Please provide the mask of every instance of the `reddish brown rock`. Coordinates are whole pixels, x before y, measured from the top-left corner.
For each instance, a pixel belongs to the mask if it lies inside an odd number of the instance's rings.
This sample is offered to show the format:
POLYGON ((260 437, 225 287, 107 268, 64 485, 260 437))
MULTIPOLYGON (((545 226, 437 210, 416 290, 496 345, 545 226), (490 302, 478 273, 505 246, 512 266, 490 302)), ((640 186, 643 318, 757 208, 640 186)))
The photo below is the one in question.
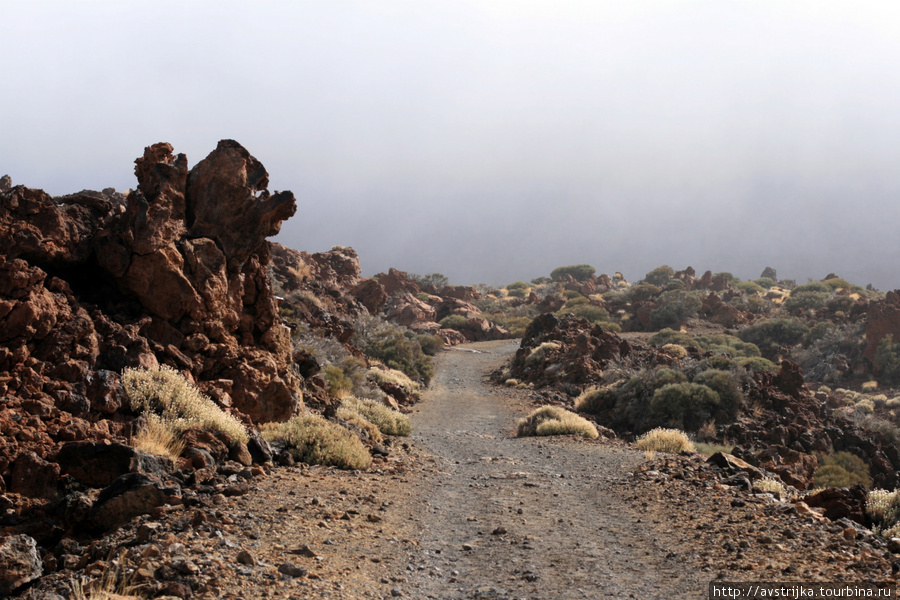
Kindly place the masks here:
POLYGON ((720 296, 713 292, 705 298, 699 311, 700 316, 711 322, 723 325, 727 327, 734 327, 739 325, 748 323, 750 319, 744 312, 731 305, 724 302, 720 296))
POLYGON ((900 290, 888 291, 884 299, 870 303, 868 307, 865 333, 867 345, 863 355, 868 361, 874 361, 876 351, 879 345, 886 335, 892 335, 895 343, 900 341, 900 290))
POLYGON ((440 295, 449 298, 459 299, 465 302, 471 302, 481 298, 481 293, 475 288, 471 286, 446 286, 440 291, 440 295))
POLYGON ((387 274, 381 273, 375 275, 375 279, 384 287, 386 293, 391 296, 401 292, 416 294, 422 291, 416 283, 411 279, 407 273, 391 268, 387 274))
POLYGON ((392 296, 388 301, 385 306, 384 312, 387 319, 397 324, 415 328, 415 324, 421 324, 429 322, 434 322, 436 317, 436 312, 434 308, 428 304, 420 300, 414 295, 410 293, 403 293, 392 296))
POLYGON ((373 278, 369 278, 363 280, 351 289, 350 293, 362 303, 371 314, 377 314, 383 307, 388 300, 388 296, 384 288, 378 281, 373 278))

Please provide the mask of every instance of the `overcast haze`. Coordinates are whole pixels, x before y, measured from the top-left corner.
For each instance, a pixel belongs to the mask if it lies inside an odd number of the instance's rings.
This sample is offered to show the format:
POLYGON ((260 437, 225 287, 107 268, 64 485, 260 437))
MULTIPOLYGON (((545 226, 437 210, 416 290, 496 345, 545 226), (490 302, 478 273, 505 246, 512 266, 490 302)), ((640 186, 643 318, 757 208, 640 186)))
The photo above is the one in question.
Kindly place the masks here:
POLYGON ((195 165, 224 138, 237 139, 268 168, 272 190, 291 189, 298 198, 299 214, 285 223, 277 241, 298 249, 318 252, 339 244, 356 248, 367 276, 395 266, 416 273, 442 272, 455 283, 503 283, 545 275, 560 264, 591 263, 601 272, 621 271, 633 281, 661 263, 757 278, 766 265, 801 281, 835 272, 855 283, 900 288, 900 8, 892 2, 562 1, 260 2, 135 2, 131 1, 0 2, 0 174, 9 173, 14 182, 61 194, 87 189, 134 188, 133 161, 149 143, 169 141, 195 165))

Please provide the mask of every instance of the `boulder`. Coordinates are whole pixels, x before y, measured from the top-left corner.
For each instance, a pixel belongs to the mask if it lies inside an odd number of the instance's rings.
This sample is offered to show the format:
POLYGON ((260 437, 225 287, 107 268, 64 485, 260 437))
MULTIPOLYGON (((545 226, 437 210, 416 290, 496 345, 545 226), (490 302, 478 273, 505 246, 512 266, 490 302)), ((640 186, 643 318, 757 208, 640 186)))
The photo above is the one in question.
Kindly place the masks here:
POLYGON ((892 335, 895 343, 900 341, 900 290, 886 292, 885 298, 870 303, 867 311, 865 335, 866 339, 866 347, 862 356, 873 363, 878 346, 886 335, 892 335))
POLYGON ((137 516, 150 513, 156 507, 165 504, 166 494, 160 482, 141 473, 128 473, 118 478, 101 491, 91 510, 90 520, 100 529, 107 530, 127 522, 137 516))
POLYGON ((126 473, 141 473, 161 476, 171 471, 173 467, 171 460, 165 457, 143 453, 130 446, 120 443, 82 441, 64 444, 57 455, 57 461, 62 471, 85 485, 96 487, 109 486, 115 480, 126 473))
POLYGON ((14 591, 26 584, 42 576, 43 572, 42 563, 35 540, 27 535, 19 534, 0 540, 0 596, 6 597, 12 595, 14 591))
POLYGON ((414 326, 421 323, 435 322, 436 312, 434 308, 428 304, 420 300, 414 295, 410 293, 401 293, 390 298, 385 306, 385 318, 390 321, 400 325, 415 328, 414 326))
POLYGON ((24 496, 49 500, 55 500, 58 494, 58 485, 60 473, 60 465, 43 460, 35 452, 24 452, 17 459, 13 465, 11 477, 10 491, 24 496))
POLYGON ((382 285, 375 278, 369 278, 363 280, 351 289, 350 293, 364 305, 370 314, 377 314, 388 300, 388 295, 382 285))
POLYGON ((833 521, 843 518, 848 518, 861 525, 866 525, 865 508, 867 493, 863 486, 855 486, 851 488, 827 488, 815 493, 803 497, 803 501, 810 507, 824 509, 824 516, 833 521))

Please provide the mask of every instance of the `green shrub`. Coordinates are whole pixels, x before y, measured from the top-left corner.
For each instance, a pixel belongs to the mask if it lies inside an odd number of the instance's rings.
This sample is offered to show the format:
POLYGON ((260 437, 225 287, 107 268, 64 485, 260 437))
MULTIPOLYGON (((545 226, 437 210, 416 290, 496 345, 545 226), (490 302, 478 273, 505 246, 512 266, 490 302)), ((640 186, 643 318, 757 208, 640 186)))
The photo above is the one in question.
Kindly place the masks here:
POLYGON ((849 487, 859 484, 870 487, 872 483, 868 466, 861 458, 848 452, 841 451, 830 455, 819 455, 819 467, 814 475, 814 483, 816 487, 849 487))
POLYGON ((748 369, 754 372, 766 372, 775 373, 779 371, 779 367, 767 359, 759 357, 739 357, 734 360, 735 364, 746 369, 748 369))
POLYGON ((675 272, 674 269, 667 265, 663 265, 652 270, 645 275, 644 281, 645 283, 659 287, 663 287, 671 279, 675 272))
POLYGON ((422 276, 414 273, 408 273, 409 277, 418 285, 421 287, 429 286, 433 286, 438 290, 440 290, 449 284, 448 278, 444 275, 440 273, 433 273, 422 276))
POLYGON ((688 353, 684 346, 676 344, 666 344, 661 347, 662 351, 675 358, 680 359, 686 357, 688 353))
POLYGON ((586 303, 581 303, 569 308, 564 308, 559 311, 560 316, 570 313, 579 318, 585 319, 592 323, 596 323, 606 321, 610 318, 607 311, 599 307, 586 303))
POLYGON ((262 436, 269 441, 278 441, 285 444, 294 458, 300 462, 333 466, 344 469, 367 469, 371 464, 371 456, 359 438, 345 428, 314 414, 304 414, 293 417, 288 422, 264 424, 261 428, 262 436))
POLYGON ((672 453, 691 452, 695 451, 694 445, 685 433, 677 429, 660 428, 656 428, 639 437, 636 443, 636 447, 641 450, 647 451, 672 453))
POLYGON ((657 330, 663 328, 676 328, 689 319, 697 316, 698 311, 702 305, 702 301, 697 293, 680 290, 662 292, 657 301, 657 307, 650 312, 650 329, 657 330))
POLYGON ((756 294, 765 293, 767 288, 762 287, 758 283, 751 281, 745 281, 740 283, 736 286, 739 290, 745 293, 752 294, 756 294))
POLYGON ((655 391, 650 403, 650 410, 656 420, 668 426, 689 431, 696 431, 706 422, 713 419, 719 407, 720 400, 718 394, 707 386, 693 383, 671 383, 663 386, 655 391))
POLYGON ((358 414, 366 420, 375 425, 382 434, 398 436, 409 436, 412 429, 409 417, 398 411, 372 400, 350 397, 343 400, 340 407, 358 414))
POLYGON ((564 290, 562 293, 564 297, 570 300, 584 297, 580 292, 573 290, 564 290))
POLYGON ((813 291, 797 292, 795 289, 788 298, 784 300, 782 305, 784 309, 791 313, 795 313, 801 310, 805 310, 812 311, 817 310, 825 306, 826 302, 830 296, 830 292, 811 292, 813 291))
POLYGON ((775 285, 777 283, 774 279, 766 277, 762 277, 757 279, 753 280, 753 282, 765 290, 767 290, 775 285))
POLYGON ((800 342, 808 330, 807 326, 797 319, 783 318, 760 321, 750 325, 738 331, 738 336, 741 340, 755 344, 764 356, 773 356, 781 346, 792 346, 800 342))
POLYGON ((743 397, 734 375, 728 371, 713 369, 708 369, 695 376, 692 383, 705 386, 716 392, 719 398, 718 409, 715 414, 716 421, 720 423, 728 423, 734 421, 743 403, 743 397))
POLYGON ((537 286, 544 285, 551 283, 552 279, 548 277, 541 276, 533 279, 531 281, 532 284, 537 286))
POLYGON ((354 384, 353 380, 345 374, 342 368, 336 365, 326 365, 323 377, 326 383, 330 395, 336 398, 342 398, 350 394, 353 390, 354 384))
POLYGON ((618 401, 618 398, 614 387, 610 386, 599 387, 591 387, 583 391, 574 401, 574 407, 576 411, 592 414, 600 414, 605 411, 613 409, 618 401))
POLYGON ((423 352, 429 356, 435 356, 439 351, 443 350, 445 344, 442 338, 435 335, 424 334, 420 334, 416 336, 416 338, 423 352))
POLYGON ((452 314, 442 319, 441 319, 439 323, 442 328, 449 329, 460 330, 464 329, 468 321, 468 320, 465 316, 457 314, 452 314))
POLYGON ((645 283, 641 283, 627 288, 626 294, 629 302, 636 303, 643 302, 651 299, 660 294, 661 290, 658 286, 645 283))
POLYGON ((122 381, 131 409, 156 413, 174 431, 179 432, 192 427, 200 427, 225 433, 231 441, 246 443, 249 439, 246 429, 237 418, 225 412, 174 369, 162 364, 158 369, 140 369, 126 368, 122 374, 122 381))
POLYGON ((686 333, 668 328, 664 328, 652 335, 649 340, 650 343, 657 346, 663 346, 669 344, 677 344, 685 347, 692 346, 697 346, 696 342, 693 337, 686 333))
POLYGON ((357 320, 353 339, 357 346, 369 357, 380 361, 390 368, 399 370, 416 380, 428 385, 434 375, 434 366, 431 357, 424 353, 415 333, 407 328, 395 325, 376 317, 363 317, 357 320))
POLYGON ((540 436, 576 434, 586 438, 595 438, 599 436, 595 426, 584 418, 562 408, 554 406, 543 406, 533 412, 527 417, 519 421, 517 435, 521 437, 526 436, 540 436))
POLYGON ((829 293, 833 290, 828 284, 818 281, 811 282, 794 287, 791 291, 791 295, 798 293, 810 292, 817 293, 829 293))
POLYGON ((714 334, 710 335, 698 336, 695 344, 704 350, 718 354, 726 354, 733 357, 750 356, 760 356, 760 349, 754 344, 744 341, 737 337, 725 334, 714 334))
POLYGON ((596 272, 595 268, 586 264, 581 264, 577 265, 574 265, 559 267, 553 270, 550 275, 552 280, 559 280, 564 279, 567 275, 571 275, 575 280, 583 282, 593 277, 596 272))

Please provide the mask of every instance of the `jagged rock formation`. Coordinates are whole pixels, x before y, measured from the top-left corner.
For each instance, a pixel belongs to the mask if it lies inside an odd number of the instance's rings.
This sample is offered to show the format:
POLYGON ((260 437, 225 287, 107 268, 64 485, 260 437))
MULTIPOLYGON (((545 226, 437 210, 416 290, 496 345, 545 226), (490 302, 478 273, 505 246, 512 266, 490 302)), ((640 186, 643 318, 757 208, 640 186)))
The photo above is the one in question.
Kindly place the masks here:
POLYGON ((866 348, 863 355, 870 362, 874 360, 877 349, 882 340, 888 335, 892 336, 895 343, 900 341, 900 290, 888 291, 884 299, 872 302, 868 306, 865 336, 866 340, 866 348))

